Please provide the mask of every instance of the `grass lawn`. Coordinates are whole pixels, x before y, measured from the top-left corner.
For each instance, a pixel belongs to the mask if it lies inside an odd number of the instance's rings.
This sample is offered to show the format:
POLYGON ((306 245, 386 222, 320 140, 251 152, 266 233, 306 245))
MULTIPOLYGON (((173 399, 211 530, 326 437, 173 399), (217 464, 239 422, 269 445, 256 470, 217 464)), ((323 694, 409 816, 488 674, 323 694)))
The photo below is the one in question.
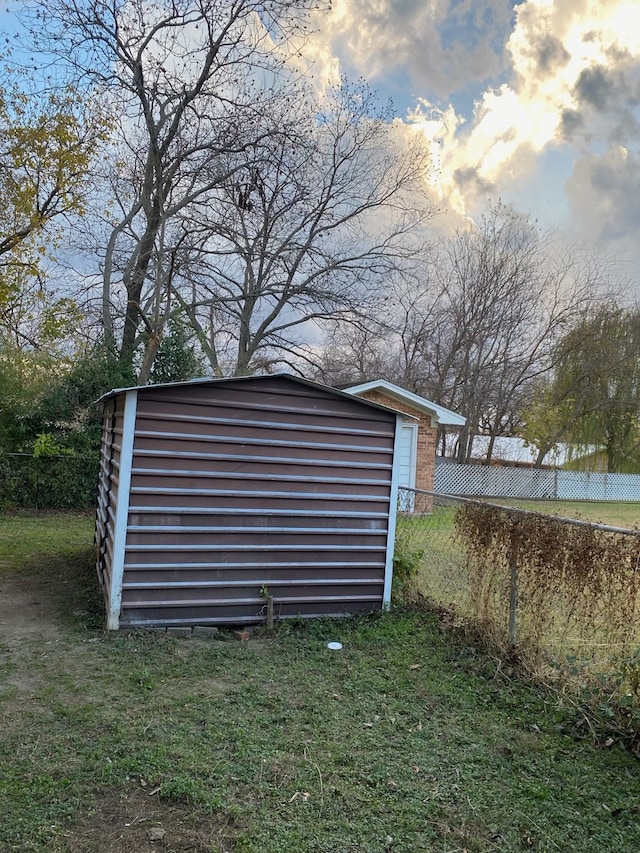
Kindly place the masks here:
POLYGON ((561 501, 527 501, 515 499, 500 498, 496 499, 496 503, 506 506, 516 506, 537 512, 569 518, 580 519, 620 527, 632 529, 640 526, 640 502, 621 502, 561 501))
POLYGON ((516 681, 507 672, 442 629, 432 614, 413 610, 351 620, 279 625, 273 636, 256 634, 247 642, 172 638, 165 635, 105 635, 91 618, 95 603, 90 560, 91 522, 70 518, 67 541, 65 517, 30 522, 0 515, 0 543, 17 524, 22 531, 20 547, 3 556, 6 576, 15 563, 19 578, 0 582, 1 591, 19 583, 51 604, 53 623, 44 635, 7 636, 0 625, 0 850, 57 853, 388 853, 476 851, 640 851, 640 764, 615 743, 600 751, 580 737, 549 696, 516 681), (59 545, 52 546, 49 524, 57 529, 59 545), (343 643, 340 652, 327 649, 329 639, 343 643))
POLYGON ((0 514, 0 577, 8 572, 13 573, 32 566, 35 555, 40 560, 48 555, 58 558, 76 554, 80 550, 91 545, 93 532, 94 516, 89 513, 36 513, 23 513, 4 515, 0 514))

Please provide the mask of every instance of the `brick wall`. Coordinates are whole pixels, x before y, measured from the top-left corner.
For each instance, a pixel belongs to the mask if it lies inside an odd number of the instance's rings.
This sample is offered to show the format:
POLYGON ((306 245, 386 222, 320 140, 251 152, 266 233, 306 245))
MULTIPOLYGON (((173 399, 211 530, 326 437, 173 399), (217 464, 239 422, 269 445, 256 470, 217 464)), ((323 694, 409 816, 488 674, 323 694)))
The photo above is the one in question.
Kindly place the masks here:
MULTIPOLYGON (((417 453, 416 470, 416 488, 433 492, 434 486, 435 464, 437 429, 432 423, 429 415, 414 408, 409 404, 398 401, 381 390, 371 390, 358 394, 357 396, 388 407, 402 413, 410 415, 418 419, 417 453)), ((427 496, 417 496, 415 511, 420 512, 430 512, 432 508, 431 498, 427 496)))

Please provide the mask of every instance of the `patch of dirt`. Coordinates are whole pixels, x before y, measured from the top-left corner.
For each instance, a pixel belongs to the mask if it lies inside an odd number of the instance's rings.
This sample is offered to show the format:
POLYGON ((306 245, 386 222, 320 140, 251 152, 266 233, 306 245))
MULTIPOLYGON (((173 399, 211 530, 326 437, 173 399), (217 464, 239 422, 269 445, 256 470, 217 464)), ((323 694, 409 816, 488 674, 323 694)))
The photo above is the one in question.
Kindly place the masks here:
POLYGON ((41 584, 29 578, 17 577, 2 577, 0 581, 0 646, 11 648, 21 641, 35 639, 50 641, 59 639, 60 632, 56 622, 56 609, 49 592, 43 588, 41 584))
MULTIPOLYGON (((110 790, 97 792, 91 807, 80 811, 70 825, 56 828, 55 849, 69 853, 231 853, 241 827, 226 815, 200 814, 188 804, 162 799, 160 790, 152 791, 141 783, 139 787, 131 787, 124 792, 110 790)), ((53 572, 48 577, 0 576, 0 665, 8 663, 7 674, 0 681, 0 690, 6 687, 19 691, 22 709, 39 685, 39 679, 29 662, 48 656, 47 648, 68 642, 64 616, 71 609, 67 600, 62 607, 63 598, 73 596, 74 582, 57 577, 53 572)), ((216 695, 230 686, 207 679, 200 679, 195 688, 207 695, 216 695)), ((74 655, 81 654, 84 646, 75 646, 74 655)))
POLYGON ((20 577, 0 577, 0 664, 9 664, 9 673, 0 682, 0 691, 7 688, 15 689, 22 695, 32 694, 39 688, 41 680, 25 662, 34 655, 43 656, 47 648, 61 640, 61 632, 57 622, 57 611, 50 592, 36 579, 20 577))
POLYGON ((196 815, 189 806, 160 799, 156 793, 140 789, 132 789, 121 795, 111 791, 97 794, 94 806, 78 818, 72 826, 64 831, 61 836, 65 853, 231 853, 238 827, 232 827, 225 818, 215 815, 196 815))

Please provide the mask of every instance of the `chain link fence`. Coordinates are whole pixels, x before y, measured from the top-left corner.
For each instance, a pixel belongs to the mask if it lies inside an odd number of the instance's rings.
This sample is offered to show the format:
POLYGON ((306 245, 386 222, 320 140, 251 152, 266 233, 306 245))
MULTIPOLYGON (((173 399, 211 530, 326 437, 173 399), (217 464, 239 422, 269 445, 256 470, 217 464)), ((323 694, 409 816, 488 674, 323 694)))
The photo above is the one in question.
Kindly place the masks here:
POLYGON ((577 520, 566 519, 492 503, 406 489, 400 489, 396 541, 396 563, 412 569, 414 589, 440 607, 445 608, 460 622, 476 626, 491 643, 504 648, 515 647, 532 658, 581 669, 609 666, 617 659, 640 653, 640 532, 577 520))

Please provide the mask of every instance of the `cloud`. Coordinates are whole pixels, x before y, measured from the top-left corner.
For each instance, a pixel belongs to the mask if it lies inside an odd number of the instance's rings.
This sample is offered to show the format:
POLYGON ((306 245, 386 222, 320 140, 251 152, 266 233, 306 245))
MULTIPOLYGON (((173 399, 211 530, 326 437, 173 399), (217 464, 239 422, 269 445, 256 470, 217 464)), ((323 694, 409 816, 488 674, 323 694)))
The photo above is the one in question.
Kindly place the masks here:
POLYGON ((608 246, 612 253, 633 258, 636 264, 640 264, 640 247, 636 238, 640 230, 640 155, 631 153, 623 147, 615 146, 600 156, 594 153, 586 154, 575 163, 574 170, 566 185, 566 190, 579 231, 589 242, 599 246, 608 246))
POLYGON ((566 65, 569 61, 571 57, 569 53, 559 39, 549 33, 545 33, 542 37, 539 43, 536 47, 536 55, 537 65, 540 71, 545 74, 549 74, 559 67, 566 65))
POLYGON ((525 213, 536 207, 544 188, 544 208, 560 217, 573 213, 594 245, 610 241, 628 249, 638 222, 640 151, 640 7, 637 0, 525 0, 517 5, 501 0, 481 4, 469 0, 334 0, 334 10, 323 19, 321 30, 310 40, 322 73, 358 72, 380 86, 390 80, 415 96, 404 120, 423 133, 439 171, 435 187, 450 222, 458 223, 483 211, 489 199, 506 198, 525 213))
POLYGON ((478 170, 472 167, 459 168, 454 171, 454 178, 458 186, 463 190, 471 185, 476 190, 490 196, 495 193, 495 185, 485 180, 479 175, 478 170))
MULTIPOLYGON (((584 139, 591 143, 597 135, 613 144, 628 146, 637 140, 640 125, 637 113, 637 109, 640 104, 640 63, 627 56, 618 58, 618 65, 614 67, 595 65, 586 68, 580 73, 573 91, 577 107, 580 112, 584 139)), ((567 138, 576 138, 574 133, 567 138)))
POLYGON ((565 140, 570 141, 573 137, 581 132, 584 126, 584 121, 580 112, 572 109, 564 109, 561 115, 561 135, 565 140))
POLYGON ((309 46, 318 59, 318 68, 332 68, 327 56, 339 57, 342 70, 356 73, 374 81, 396 71, 401 71, 409 86, 417 93, 428 92, 432 98, 442 100, 473 83, 496 77, 502 71, 505 57, 505 40, 510 30, 513 14, 509 0, 490 0, 482 5, 472 0, 433 0, 429 3, 419 0, 335 0, 332 12, 324 18, 309 46))
POLYGON ((611 72, 599 65, 584 69, 580 74, 574 89, 577 99, 581 102, 585 102, 600 111, 606 110, 616 87, 611 72))
MULTIPOLYGON (((517 7, 514 26, 505 45, 512 62, 507 79, 479 94, 471 115, 465 117, 440 110, 437 131, 442 141, 440 148, 440 193, 459 214, 475 215, 489 196, 517 196, 517 188, 530 188, 545 153, 556 150, 563 156, 583 158, 581 169, 590 163, 589 176, 581 176, 592 186, 604 185, 610 206, 620 211, 620 223, 608 216, 609 228, 598 230, 598 240, 621 231, 625 217, 633 213, 634 203, 626 199, 634 185, 631 164, 639 148, 640 130, 638 108, 640 93, 640 8, 623 0, 529 0, 517 7), (610 172, 612 165, 597 161, 603 150, 617 150, 621 145, 630 153, 625 166, 610 172)), ((425 135, 434 131, 435 105, 424 99, 410 117, 418 123, 423 122, 425 135)), ((526 211, 528 202, 523 195, 519 205, 526 211)))

